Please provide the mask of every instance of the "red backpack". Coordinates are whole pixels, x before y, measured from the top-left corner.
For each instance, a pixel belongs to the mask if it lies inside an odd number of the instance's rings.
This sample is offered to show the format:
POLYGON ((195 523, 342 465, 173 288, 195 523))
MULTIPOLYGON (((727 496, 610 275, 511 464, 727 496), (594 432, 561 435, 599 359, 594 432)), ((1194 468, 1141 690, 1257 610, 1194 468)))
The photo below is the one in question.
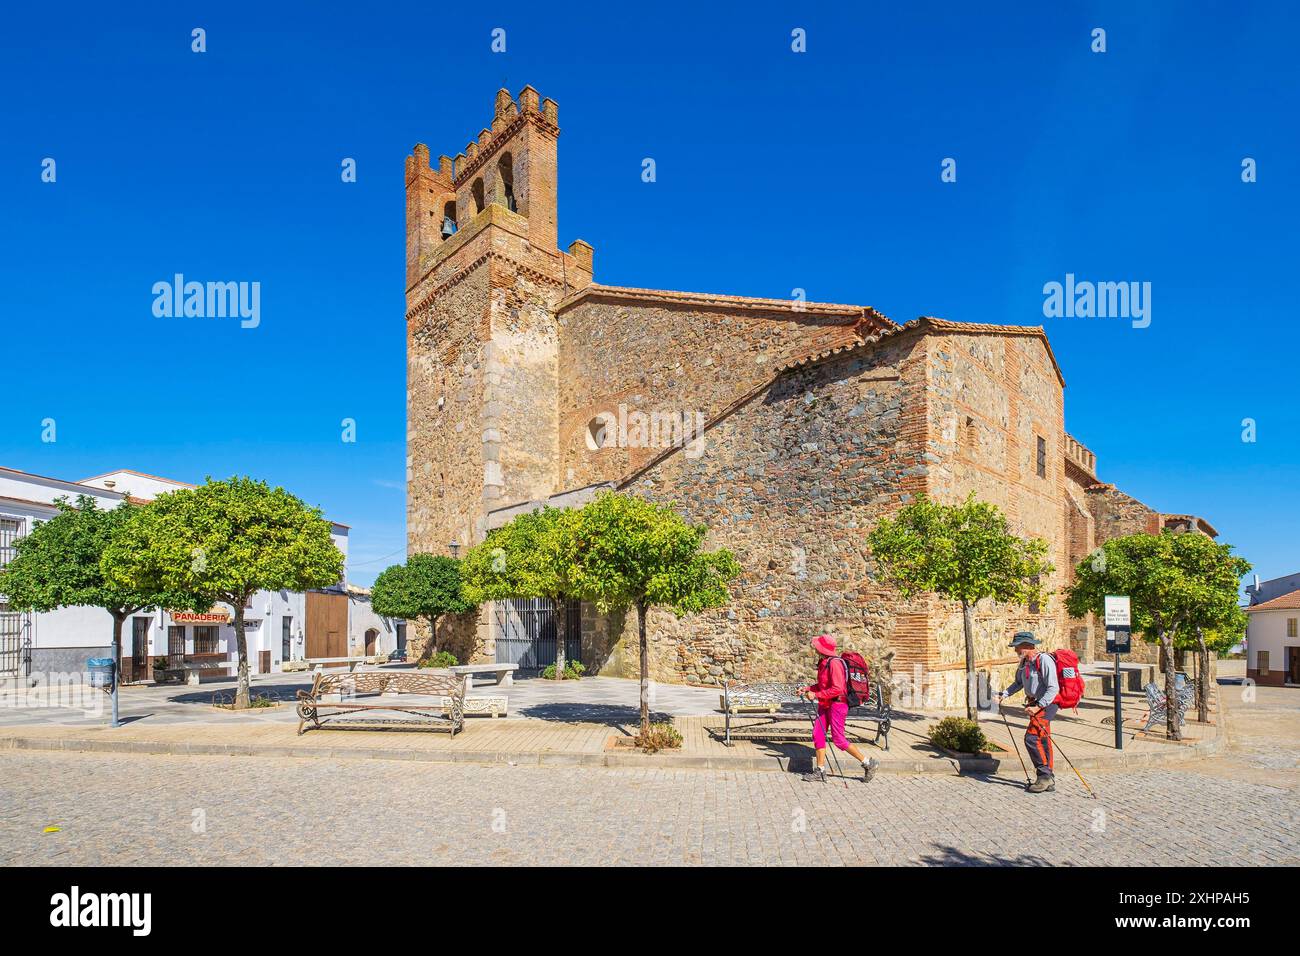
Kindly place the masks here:
POLYGON ((1055 702, 1063 709, 1076 707, 1084 695, 1084 681, 1081 675, 1077 656, 1072 650, 1059 649, 1051 652, 1056 668, 1059 690, 1055 702))
POLYGON ((837 657, 846 666, 846 697, 847 703, 850 708, 859 706, 869 700, 871 688, 869 666, 861 655, 855 652, 848 651, 837 657))

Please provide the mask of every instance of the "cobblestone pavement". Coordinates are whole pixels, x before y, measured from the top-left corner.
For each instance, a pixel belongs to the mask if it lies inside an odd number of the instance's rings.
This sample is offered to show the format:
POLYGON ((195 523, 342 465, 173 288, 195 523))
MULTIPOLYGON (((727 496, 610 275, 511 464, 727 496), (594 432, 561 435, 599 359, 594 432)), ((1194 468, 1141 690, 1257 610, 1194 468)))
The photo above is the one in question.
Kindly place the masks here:
POLYGON ((869 786, 855 780, 806 785, 791 773, 493 766, 385 760, 347 761, 286 757, 200 757, 0 751, 0 864, 584 864, 807 864, 825 861, 872 864, 1300 865, 1300 751, 1300 691, 1258 687, 1256 695, 1223 694, 1231 719, 1231 746, 1223 755, 1153 768, 1085 772, 1101 800, 1091 801, 1067 766, 1059 767, 1057 794, 1024 795, 1014 769, 992 778, 881 773, 869 786))
POLYGON ((881 775, 868 786, 858 781, 811 784, 781 773, 432 765, 383 760, 339 763, 290 758, 0 753, 0 864, 380 864, 806 864, 824 861, 873 864, 1295 865, 1300 862, 1300 830, 1293 790, 1233 780, 1187 767, 1089 773, 1102 801, 1091 801, 1074 778, 1060 777, 1059 793, 1030 798, 1012 778, 965 778, 930 775, 881 775))

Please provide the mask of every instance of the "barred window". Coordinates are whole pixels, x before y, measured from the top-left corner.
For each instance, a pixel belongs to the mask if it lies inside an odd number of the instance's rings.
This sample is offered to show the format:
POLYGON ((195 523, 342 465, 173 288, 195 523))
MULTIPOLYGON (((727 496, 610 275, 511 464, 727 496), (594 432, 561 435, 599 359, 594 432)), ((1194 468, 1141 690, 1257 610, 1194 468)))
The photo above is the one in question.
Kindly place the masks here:
POLYGON ((0 567, 7 566, 16 554, 15 544, 22 535, 24 524, 22 519, 4 517, 0 517, 0 567))
POLYGON ((1037 437, 1037 449, 1036 468, 1038 477, 1046 477, 1046 464, 1047 460, 1046 453, 1046 443, 1045 439, 1041 437, 1037 437))
POLYGON ((219 652, 218 643, 218 626, 194 626, 194 654, 213 654, 219 652))
POLYGON ((170 624, 166 633, 166 656, 173 658, 178 662, 185 656, 185 624, 170 624))

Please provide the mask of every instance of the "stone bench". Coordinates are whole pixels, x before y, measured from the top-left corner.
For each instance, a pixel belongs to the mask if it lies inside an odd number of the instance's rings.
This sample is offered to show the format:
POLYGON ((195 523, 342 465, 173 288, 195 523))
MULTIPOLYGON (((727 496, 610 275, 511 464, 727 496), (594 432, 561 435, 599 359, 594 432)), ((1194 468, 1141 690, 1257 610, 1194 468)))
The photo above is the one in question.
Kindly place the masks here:
POLYGON ((513 686, 513 675, 518 666, 514 663, 485 663, 483 664, 459 665, 448 668, 452 674, 463 678, 467 692, 472 689, 474 676, 490 676, 494 678, 494 684, 504 686, 513 686))
POLYGON ((346 666, 349 673, 354 672, 359 665, 374 663, 376 659, 374 656, 356 656, 354 657, 310 658, 304 660, 304 664, 308 665, 315 671, 319 672, 324 670, 326 665, 333 665, 346 666))

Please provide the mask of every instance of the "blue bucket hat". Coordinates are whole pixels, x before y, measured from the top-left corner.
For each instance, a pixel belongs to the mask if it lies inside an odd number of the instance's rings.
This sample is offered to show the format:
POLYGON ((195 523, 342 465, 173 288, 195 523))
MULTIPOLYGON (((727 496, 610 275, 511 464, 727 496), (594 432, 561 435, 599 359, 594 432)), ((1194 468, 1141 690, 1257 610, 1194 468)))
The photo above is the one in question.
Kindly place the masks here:
POLYGON ((1036 637, 1032 631, 1025 630, 1016 633, 1008 647, 1014 648, 1018 646, 1027 644, 1033 646, 1041 645, 1041 641, 1036 637))

